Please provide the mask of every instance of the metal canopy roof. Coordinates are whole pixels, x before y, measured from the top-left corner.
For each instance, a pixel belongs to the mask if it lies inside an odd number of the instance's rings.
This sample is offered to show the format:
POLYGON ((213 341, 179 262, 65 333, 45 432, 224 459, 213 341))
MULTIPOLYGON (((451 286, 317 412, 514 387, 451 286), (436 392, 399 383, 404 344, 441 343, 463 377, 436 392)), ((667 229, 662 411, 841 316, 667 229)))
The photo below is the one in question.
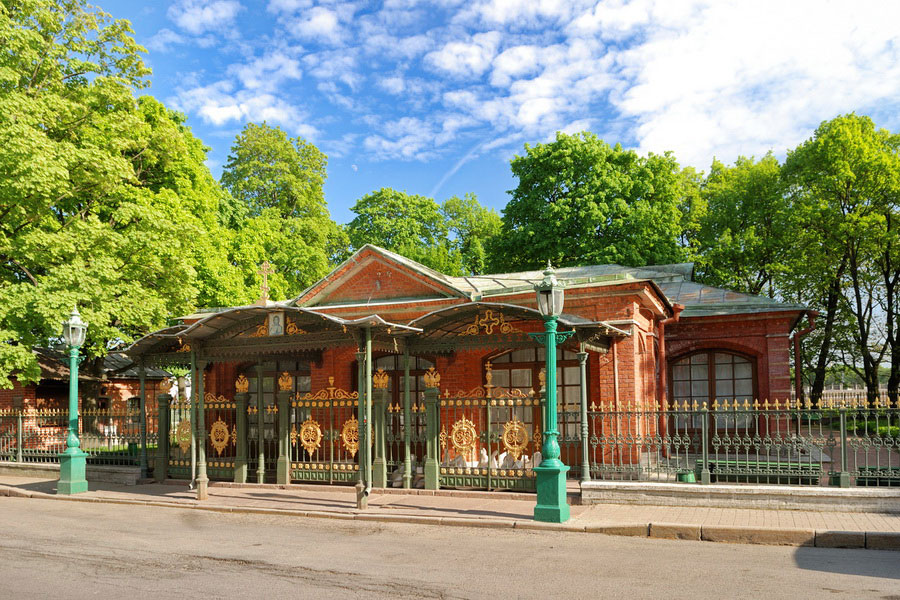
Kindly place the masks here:
POLYGON ((337 336, 359 341, 350 331, 359 332, 369 329, 376 333, 399 334, 421 332, 418 328, 386 321, 378 315, 372 315, 352 320, 349 320, 301 307, 290 307, 277 304, 263 306, 243 306, 211 314, 190 325, 180 325, 163 329, 144 336, 131 345, 125 352, 130 356, 136 357, 156 352, 166 352, 171 346, 173 341, 186 342, 215 343, 218 339, 227 337, 229 333, 239 333, 251 327, 255 321, 262 321, 265 316, 274 312, 284 312, 286 317, 291 317, 297 326, 307 331, 304 338, 325 336, 332 340, 337 336))
MULTIPOLYGON (((423 333, 420 337, 434 339, 441 339, 459 335, 471 326, 470 320, 488 310, 492 310, 503 316, 515 320, 543 321, 543 317, 537 309, 504 303, 480 302, 472 302, 435 310, 410 322, 411 325, 421 329, 423 333)), ((627 337, 629 333, 602 321, 593 321, 574 315, 562 313, 557 320, 565 328, 605 335, 609 337, 627 337)))

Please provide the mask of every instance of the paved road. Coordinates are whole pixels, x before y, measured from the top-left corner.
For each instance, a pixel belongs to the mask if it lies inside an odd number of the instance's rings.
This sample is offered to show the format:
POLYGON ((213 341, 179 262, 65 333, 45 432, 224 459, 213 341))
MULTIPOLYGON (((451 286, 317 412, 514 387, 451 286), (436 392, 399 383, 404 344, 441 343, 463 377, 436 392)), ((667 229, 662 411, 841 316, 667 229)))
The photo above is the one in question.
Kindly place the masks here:
POLYGON ((64 502, 0 497, 0 597, 7 598, 271 598, 629 598, 793 598, 874 598, 900 600, 900 552, 754 546, 629 538, 577 533, 514 531, 356 522, 263 515, 222 514, 171 508, 64 502))

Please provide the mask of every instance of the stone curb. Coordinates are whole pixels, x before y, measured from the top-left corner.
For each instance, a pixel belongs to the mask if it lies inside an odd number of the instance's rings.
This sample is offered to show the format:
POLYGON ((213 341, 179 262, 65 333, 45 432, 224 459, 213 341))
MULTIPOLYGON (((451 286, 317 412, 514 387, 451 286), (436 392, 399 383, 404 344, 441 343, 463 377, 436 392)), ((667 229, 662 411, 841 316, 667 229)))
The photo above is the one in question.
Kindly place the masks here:
POLYGON ((205 504, 195 501, 169 501, 137 500, 122 498, 66 496, 24 490, 11 486, 0 485, 0 497, 14 497, 76 502, 94 502, 98 503, 188 509, 235 514, 258 514, 380 523, 393 523, 539 531, 576 532, 675 540, 693 540, 726 543, 818 547, 823 548, 858 548, 900 551, 900 532, 871 532, 727 526, 704 526, 693 524, 661 523, 647 523, 584 525, 574 522, 558 524, 531 521, 484 518, 444 517, 312 510, 308 511, 282 509, 205 504))

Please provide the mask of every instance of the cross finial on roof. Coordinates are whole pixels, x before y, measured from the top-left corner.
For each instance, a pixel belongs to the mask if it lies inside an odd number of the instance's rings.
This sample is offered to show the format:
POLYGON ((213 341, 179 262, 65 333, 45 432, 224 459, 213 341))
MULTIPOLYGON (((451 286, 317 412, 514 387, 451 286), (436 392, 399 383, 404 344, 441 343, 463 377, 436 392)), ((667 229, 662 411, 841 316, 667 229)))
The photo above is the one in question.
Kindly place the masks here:
POLYGON ((264 306, 269 299, 269 295, 268 276, 275 273, 268 260, 266 260, 261 265, 260 270, 256 273, 262 276, 262 283, 260 289, 260 297, 257 303, 264 306))

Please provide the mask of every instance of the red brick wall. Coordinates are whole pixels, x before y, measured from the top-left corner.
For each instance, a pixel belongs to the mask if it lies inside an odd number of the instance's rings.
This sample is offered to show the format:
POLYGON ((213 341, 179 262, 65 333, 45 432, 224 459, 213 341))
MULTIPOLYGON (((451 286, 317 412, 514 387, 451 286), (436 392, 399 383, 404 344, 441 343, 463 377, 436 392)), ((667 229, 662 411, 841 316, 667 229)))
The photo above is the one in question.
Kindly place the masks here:
POLYGON ((781 400, 789 398, 791 393, 790 362, 790 334, 793 314, 768 313, 756 315, 744 315, 725 317, 686 318, 665 328, 667 358, 670 363, 685 355, 698 350, 713 349, 722 349, 743 354, 756 360, 757 394, 760 400, 781 400))

